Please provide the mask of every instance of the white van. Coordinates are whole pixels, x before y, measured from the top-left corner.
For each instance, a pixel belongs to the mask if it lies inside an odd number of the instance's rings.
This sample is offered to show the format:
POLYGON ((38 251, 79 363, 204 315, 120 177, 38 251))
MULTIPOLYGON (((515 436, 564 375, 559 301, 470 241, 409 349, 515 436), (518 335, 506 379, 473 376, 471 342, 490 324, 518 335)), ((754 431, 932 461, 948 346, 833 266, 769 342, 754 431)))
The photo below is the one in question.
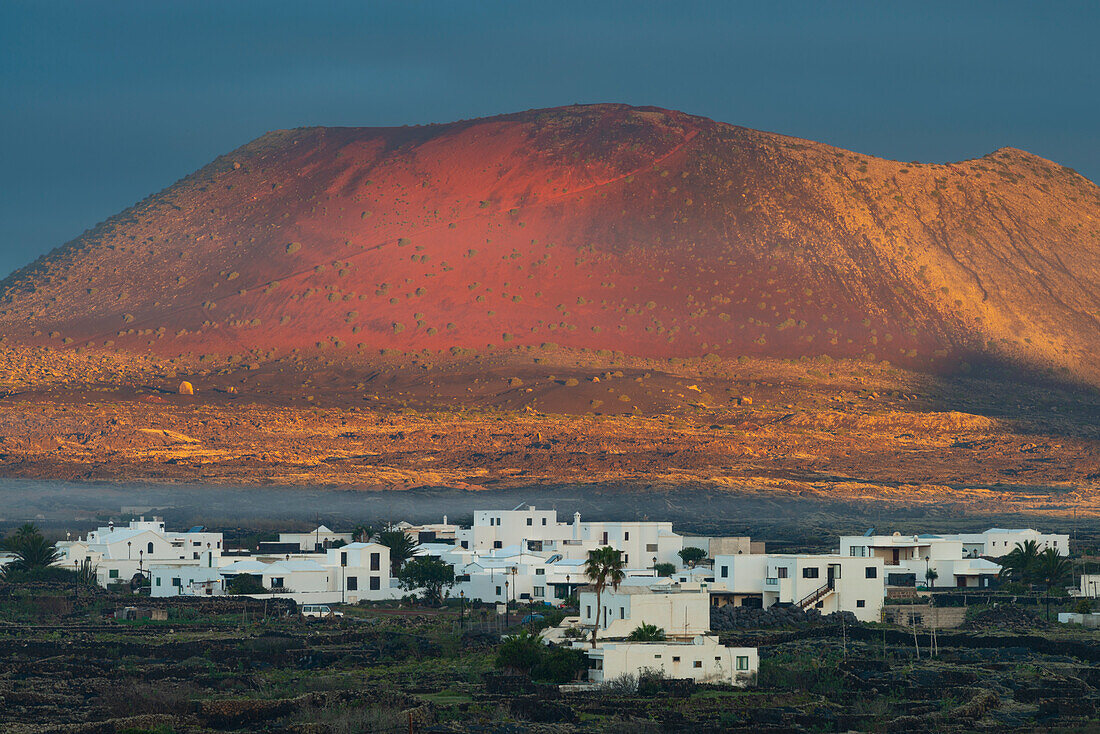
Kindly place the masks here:
POLYGON ((305 617, 320 618, 334 617, 339 618, 344 616, 342 612, 334 611, 327 605, 308 604, 301 607, 301 615, 305 617))

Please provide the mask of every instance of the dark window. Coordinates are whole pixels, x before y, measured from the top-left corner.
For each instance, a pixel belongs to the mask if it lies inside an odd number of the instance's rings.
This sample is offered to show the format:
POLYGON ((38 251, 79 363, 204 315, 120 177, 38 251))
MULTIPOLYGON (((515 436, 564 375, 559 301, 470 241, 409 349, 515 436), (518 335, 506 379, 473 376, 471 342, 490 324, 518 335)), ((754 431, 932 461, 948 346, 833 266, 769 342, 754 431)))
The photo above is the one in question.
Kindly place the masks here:
POLYGON ((627 532, 624 532, 624 541, 629 541, 629 531, 625 531, 627 532))
POLYGON ((340 557, 340 564, 343 568, 347 566, 347 552, 341 552, 340 557))
POLYGON ((178 587, 182 587, 182 582, 180 577, 173 577, 172 580, 172 586, 178 587))
POLYGON ((620 619, 625 619, 625 608, 620 608, 620 619))
POLYGON ((672 659, 674 663, 676 663, 680 662, 681 658, 678 656, 674 656, 672 659))
POLYGON ((785 567, 778 567, 777 570, 777 578, 782 579, 788 578, 788 569, 785 567))
POLYGON ((154 553, 154 546, 153 542, 148 542, 147 545, 147 553, 151 554, 154 553))
POLYGON ((857 608, 865 608, 866 604, 865 600, 857 600, 856 603, 857 608))
POLYGON ((702 661, 693 661, 693 668, 701 668, 702 666, 702 661))
POLYGON ((873 579, 877 578, 877 567, 867 567, 865 570, 865 577, 868 579, 873 579))
POLYGON ((109 578, 115 578, 115 579, 119 578, 119 570, 117 569, 110 569, 109 572, 109 578))
POLYGON ((284 581, 282 577, 272 577, 270 584, 271 588, 275 589, 276 588, 283 588, 284 581))
POLYGON ((380 553, 374 552, 376 553, 371 553, 370 560, 370 570, 375 571, 380 570, 380 553))
POLYGON ((193 552, 193 559, 199 559, 199 553, 197 552, 193 552))
POLYGON ((501 588, 500 586, 496 586, 496 595, 498 595, 498 597, 501 593, 501 588))
POLYGON ((654 543, 646 544, 646 552, 657 552, 658 548, 658 544, 654 543))
POLYGON ((493 545, 494 549, 498 549, 502 548, 502 541, 494 541, 493 545))
POLYGON ((528 526, 532 526, 533 524, 533 520, 532 518, 528 518, 526 519, 526 523, 528 526))
POLYGON ((542 524, 543 526, 547 525, 547 520, 544 516, 544 518, 542 518, 542 524))
POLYGON ((372 576, 369 580, 369 586, 370 590, 380 590, 380 577, 372 576))
POLYGON ((354 591, 358 589, 357 576, 348 576, 347 579, 347 590, 354 591))
POLYGON ((469 545, 468 541, 462 541, 460 546, 464 549, 468 549, 469 545))
POLYGON ((721 566, 720 569, 720 577, 725 578, 729 577, 728 576, 728 567, 726 566, 721 566))
POLYGON ((803 569, 803 578, 812 579, 819 578, 819 568, 815 567, 807 567, 803 569))

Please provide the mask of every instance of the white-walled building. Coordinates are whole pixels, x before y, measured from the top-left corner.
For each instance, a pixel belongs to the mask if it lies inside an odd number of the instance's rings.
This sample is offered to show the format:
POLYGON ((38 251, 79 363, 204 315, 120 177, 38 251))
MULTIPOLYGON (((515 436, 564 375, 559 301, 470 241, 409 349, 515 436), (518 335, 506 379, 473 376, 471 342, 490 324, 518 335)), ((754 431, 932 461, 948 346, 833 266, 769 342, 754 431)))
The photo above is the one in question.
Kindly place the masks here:
POLYGON ((474 524, 469 528, 458 528, 455 533, 456 544, 465 549, 475 551, 498 550, 511 546, 521 546, 525 551, 560 555, 564 558, 585 560, 590 550, 605 546, 611 546, 622 552, 625 565, 632 568, 650 568, 656 563, 680 563, 678 553, 683 547, 682 538, 672 531, 672 523, 640 521, 582 522, 579 512, 574 514, 572 523, 558 522, 556 510, 540 510, 530 506, 507 511, 479 511, 474 513, 474 524))
POLYGON ((583 642, 573 643, 579 649, 584 649, 589 659, 589 680, 594 683, 610 681, 624 675, 637 675, 646 670, 660 671, 665 677, 676 679, 691 679, 697 682, 744 685, 754 678, 759 669, 759 657, 757 648, 734 648, 721 645, 716 636, 698 635, 687 641, 643 642, 601 642, 595 648, 585 647, 583 642))
POLYGON ((580 591, 580 623, 589 629, 598 624, 597 638, 625 638, 635 629, 643 624, 650 624, 662 629, 668 638, 691 638, 710 630, 710 595, 706 585, 681 586, 666 579, 653 579, 651 583, 622 584, 616 589, 608 587, 601 593, 598 608, 595 590, 587 586, 580 591))
POLYGON ((278 544, 296 544, 300 551, 306 553, 323 552, 335 545, 351 543, 354 539, 352 533, 337 533, 323 524, 312 531, 301 533, 280 533, 278 544))
POLYGON ((352 603, 400 598, 403 593, 391 579, 388 547, 372 543, 351 543, 344 546, 329 549, 325 554, 287 554, 281 557, 223 558, 223 565, 214 569, 153 566, 151 573, 151 594, 155 596, 194 595, 217 595, 226 593, 234 577, 243 575, 255 578, 268 591, 257 596, 274 596, 291 598, 300 603, 352 603))
POLYGON ((880 557, 848 557, 836 555, 787 554, 751 554, 747 555, 717 556, 714 565, 715 575, 714 602, 767 608, 777 604, 798 606, 803 609, 815 608, 825 614, 841 611, 849 611, 862 621, 879 621, 885 593, 884 562, 880 557))
POLYGON ((112 524, 92 531, 83 539, 58 542, 57 547, 62 557, 54 565, 74 569, 86 562, 97 569, 97 582, 104 587, 115 581, 129 581, 136 573, 148 574, 153 566, 187 567, 191 566, 212 568, 218 565, 222 550, 222 533, 205 532, 201 527, 184 532, 167 532, 163 520, 156 518, 148 521, 142 518, 124 527, 116 527, 112 524))
POLYGON ((840 538, 840 555, 845 556, 882 558, 886 566, 886 582, 888 586, 923 586, 953 588, 985 588, 999 575, 1001 566, 987 559, 1001 557, 1028 541, 1035 541, 1040 551, 1053 547, 1060 555, 1069 555, 1069 539, 1067 535, 1044 534, 1032 529, 1009 530, 993 528, 982 533, 935 535, 903 535, 899 533, 888 535, 845 536, 840 538), (929 571, 934 572, 935 579, 928 580, 929 571))

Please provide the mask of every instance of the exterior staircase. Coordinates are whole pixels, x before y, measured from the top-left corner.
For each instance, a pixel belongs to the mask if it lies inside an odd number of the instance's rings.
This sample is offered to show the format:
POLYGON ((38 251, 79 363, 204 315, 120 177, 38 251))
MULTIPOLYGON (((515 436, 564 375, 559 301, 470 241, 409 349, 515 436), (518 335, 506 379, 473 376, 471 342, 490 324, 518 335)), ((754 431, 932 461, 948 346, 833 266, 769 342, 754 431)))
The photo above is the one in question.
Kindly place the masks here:
POLYGON ((803 610, 809 609, 834 590, 834 581, 830 579, 817 589, 806 596, 796 603, 796 606, 803 610))

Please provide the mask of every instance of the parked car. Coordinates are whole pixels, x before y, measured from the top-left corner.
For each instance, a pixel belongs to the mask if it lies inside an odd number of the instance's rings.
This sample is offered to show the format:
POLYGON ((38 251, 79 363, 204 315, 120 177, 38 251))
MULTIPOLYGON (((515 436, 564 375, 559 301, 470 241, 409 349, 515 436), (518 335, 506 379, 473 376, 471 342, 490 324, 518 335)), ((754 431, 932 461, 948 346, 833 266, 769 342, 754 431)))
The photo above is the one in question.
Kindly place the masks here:
POLYGON ((318 618, 326 618, 331 617, 340 618, 344 616, 342 612, 332 610, 330 606, 326 605, 306 604, 301 607, 301 613, 303 617, 318 618))

